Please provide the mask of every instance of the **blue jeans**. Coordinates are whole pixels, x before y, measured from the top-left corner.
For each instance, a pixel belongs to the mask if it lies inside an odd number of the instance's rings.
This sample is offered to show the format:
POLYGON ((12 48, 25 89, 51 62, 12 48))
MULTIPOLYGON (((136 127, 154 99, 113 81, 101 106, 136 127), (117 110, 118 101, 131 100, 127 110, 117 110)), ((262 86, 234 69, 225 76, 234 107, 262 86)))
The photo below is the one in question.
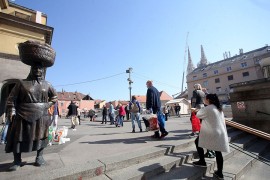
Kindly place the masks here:
POLYGON ((131 113, 132 128, 135 129, 135 121, 137 121, 138 126, 141 130, 142 129, 141 124, 140 117, 140 113, 131 113))
POLYGON ((6 138, 8 129, 10 122, 10 121, 7 117, 6 120, 5 126, 2 133, 1 137, 1 141, 4 142, 6 142, 6 138))
POLYGON ((114 113, 109 113, 109 117, 111 124, 114 124, 114 113))
POLYGON ((124 116, 120 115, 119 115, 118 119, 119 117, 119 121, 118 121, 120 126, 124 127, 123 126, 123 122, 124 116))
MULTIPOLYGON (((163 118, 165 118, 163 114, 161 113, 163 112, 157 111, 156 113, 158 117, 158 121, 160 128, 161 135, 162 134, 167 134, 168 133, 165 128, 165 119, 163 118)), ((159 131, 155 131, 155 137, 160 137, 159 131)))

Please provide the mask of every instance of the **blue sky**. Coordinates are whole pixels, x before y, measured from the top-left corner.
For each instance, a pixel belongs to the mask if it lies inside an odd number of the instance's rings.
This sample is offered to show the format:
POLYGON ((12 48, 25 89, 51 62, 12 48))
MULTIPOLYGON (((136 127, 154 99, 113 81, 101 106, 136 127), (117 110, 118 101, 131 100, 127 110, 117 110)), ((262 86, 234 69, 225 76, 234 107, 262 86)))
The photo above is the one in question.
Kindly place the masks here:
POLYGON ((230 51, 232 56, 239 53, 239 48, 243 48, 244 52, 250 51, 264 46, 270 42, 269 34, 270 2, 266 0, 229 0, 225 1, 217 0, 192 0, 188 1, 180 0, 82 0, 78 1, 64 0, 37 0, 33 1, 27 0, 16 0, 15 3, 36 10, 43 12, 49 17, 47 25, 54 28, 52 47, 57 51, 56 64, 47 71, 47 80, 51 82, 58 91, 78 91, 91 96, 95 99, 114 100, 129 100, 128 75, 124 72, 130 67, 134 68, 130 78, 134 81, 132 85, 132 94, 145 95, 146 91, 145 82, 150 78, 159 91, 163 90, 171 95, 181 91, 183 69, 186 70, 187 62, 184 61, 187 31, 189 33, 188 42, 193 62, 196 66, 200 59, 200 45, 203 45, 207 59, 211 62, 222 60, 224 51, 230 51), (86 81, 90 82, 74 85, 67 85, 86 81))

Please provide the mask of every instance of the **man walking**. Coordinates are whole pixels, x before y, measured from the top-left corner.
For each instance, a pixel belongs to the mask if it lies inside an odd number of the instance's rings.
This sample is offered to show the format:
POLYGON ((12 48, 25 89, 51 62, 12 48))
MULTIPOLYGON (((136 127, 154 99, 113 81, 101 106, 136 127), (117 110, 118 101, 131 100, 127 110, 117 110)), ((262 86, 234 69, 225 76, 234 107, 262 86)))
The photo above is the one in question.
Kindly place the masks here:
POLYGON ((126 116, 126 120, 129 120, 130 118, 130 114, 129 105, 127 105, 125 106, 126 116))
POLYGON ((160 126, 161 135, 160 137, 159 131, 155 131, 155 134, 151 137, 156 138, 163 138, 168 135, 168 133, 165 129, 165 120, 159 117, 162 117, 161 107, 160 94, 158 90, 154 87, 152 81, 148 80, 146 83, 148 89, 147 90, 146 104, 146 108, 148 112, 151 111, 154 113, 152 114, 157 114, 159 126, 160 126))
POLYGON ((114 105, 113 107, 112 102, 110 102, 109 113, 110 124, 113 125, 114 123, 114 105))
POLYGON ((106 105, 104 105, 102 111, 102 123, 100 124, 104 124, 104 120, 106 125, 107 121, 107 109, 106 105))
POLYGON ((68 116, 71 116, 71 127, 74 131, 75 129, 75 124, 78 112, 77 114, 77 110, 78 106, 77 107, 73 101, 72 100, 69 106, 68 107, 69 112, 68 110, 68 116))

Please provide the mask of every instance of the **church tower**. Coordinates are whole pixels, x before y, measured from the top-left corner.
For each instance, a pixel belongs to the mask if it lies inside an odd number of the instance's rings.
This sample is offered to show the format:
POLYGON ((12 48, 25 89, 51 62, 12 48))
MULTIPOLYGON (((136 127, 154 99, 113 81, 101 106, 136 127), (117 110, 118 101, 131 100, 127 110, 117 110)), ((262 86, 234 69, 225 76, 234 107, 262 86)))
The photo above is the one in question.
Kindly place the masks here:
POLYGON ((189 48, 188 49, 188 63, 187 70, 187 74, 190 74, 195 68, 192 61, 189 48))
POLYGON ((199 62, 198 67, 203 67, 207 65, 208 63, 207 59, 204 52, 203 46, 201 44, 201 55, 200 64, 199 62))

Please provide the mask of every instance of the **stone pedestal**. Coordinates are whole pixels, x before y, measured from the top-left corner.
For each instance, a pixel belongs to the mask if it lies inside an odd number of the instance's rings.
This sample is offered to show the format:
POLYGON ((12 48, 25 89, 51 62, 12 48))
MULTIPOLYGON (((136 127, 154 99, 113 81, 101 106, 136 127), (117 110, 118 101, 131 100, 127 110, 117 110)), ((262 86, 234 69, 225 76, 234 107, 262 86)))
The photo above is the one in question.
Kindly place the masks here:
POLYGON ((232 92, 230 94, 230 98, 233 116, 233 120, 240 123, 251 127, 265 132, 270 133, 270 78, 263 79, 234 84, 230 86, 232 92))

